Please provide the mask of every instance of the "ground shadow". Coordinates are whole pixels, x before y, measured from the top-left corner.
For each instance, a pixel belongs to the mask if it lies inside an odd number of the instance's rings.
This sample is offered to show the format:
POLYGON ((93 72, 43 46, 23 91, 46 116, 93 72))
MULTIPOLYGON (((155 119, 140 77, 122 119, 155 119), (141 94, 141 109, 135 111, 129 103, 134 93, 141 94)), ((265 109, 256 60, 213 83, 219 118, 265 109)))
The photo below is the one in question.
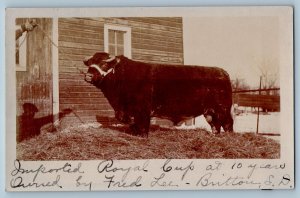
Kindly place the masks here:
MULTIPOLYGON (((121 132, 133 135, 131 130, 129 124, 124 124, 119 121, 114 117, 108 117, 97 115, 96 114, 96 118, 97 122, 101 124, 102 128, 105 128, 118 131, 121 132)), ((180 130, 174 127, 163 127, 159 125, 155 124, 151 124, 150 127, 149 132, 153 133, 154 132, 158 131, 163 132, 169 132, 171 128, 171 130, 180 130)))
POLYGON ((128 130, 129 126, 120 122, 114 117, 108 117, 104 116, 96 115, 96 119, 98 123, 100 123, 102 128, 108 128, 106 129, 116 130, 122 132, 128 133, 128 130))
MULTIPOLYGON (((23 114, 17 117, 17 142, 20 142, 24 140, 29 139, 38 135, 41 133, 41 128, 45 125, 49 123, 53 123, 55 115, 54 115, 52 114, 43 117, 35 118, 35 114, 39 111, 37 107, 34 104, 30 103, 25 103, 22 105, 23 109, 23 114)), ((66 115, 72 112, 72 110, 70 109, 64 109, 56 115, 59 119, 63 118, 66 115)), ((52 131, 55 131, 55 128, 53 127, 52 131)))

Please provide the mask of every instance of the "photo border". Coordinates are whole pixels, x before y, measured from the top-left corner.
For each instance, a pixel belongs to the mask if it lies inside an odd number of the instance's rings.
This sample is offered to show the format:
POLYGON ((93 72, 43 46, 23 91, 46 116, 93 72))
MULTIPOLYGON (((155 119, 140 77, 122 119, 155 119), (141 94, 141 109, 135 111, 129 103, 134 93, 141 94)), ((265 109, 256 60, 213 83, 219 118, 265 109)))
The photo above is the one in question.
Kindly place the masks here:
MULTIPOLYGON (((43 17, 72 17, 85 15, 83 17, 102 17, 147 16, 178 16, 179 13, 184 12, 186 17, 194 17, 196 12, 198 16, 210 16, 214 14, 213 16, 227 16, 222 10, 226 10, 226 14, 239 16, 244 15, 248 16, 257 14, 255 10, 259 9, 262 14, 270 15, 270 7, 219 7, 179 8, 164 7, 166 8, 87 8, 83 9, 75 8, 56 8, 52 9, 48 8, 18 9, 7 9, 6 22, 6 59, 7 65, 12 65, 14 59, 12 53, 7 53, 14 50, 14 45, 10 45, 14 42, 14 27, 8 24, 14 24, 14 19, 24 17, 36 18, 43 17)), ((281 108, 281 119, 280 126, 283 126, 280 131, 288 131, 287 135, 282 134, 281 149, 281 158, 276 162, 286 162, 288 166, 289 174, 294 175, 294 145, 289 142, 294 142, 294 104, 294 99, 293 74, 293 67, 284 67, 281 65, 289 65, 293 66, 293 22, 290 17, 293 17, 293 11, 291 7, 271 7, 276 14, 279 10, 285 14, 280 17, 280 27, 285 29, 285 33, 281 32, 280 38, 283 38, 280 43, 282 53, 280 53, 280 82, 281 108), (288 31, 286 29, 283 24, 287 25, 288 31), (289 155, 285 155, 288 151, 289 155)), ((15 138, 16 124, 15 116, 16 114, 15 109, 11 111, 6 111, 6 151, 9 152, 6 156, 6 185, 10 177, 9 170, 16 155, 15 150, 15 145, 11 143, 15 138)), ((15 73, 14 68, 6 68, 6 76, 10 83, 6 83, 6 107, 11 107, 16 105, 15 80, 15 73)), ((200 159, 198 164, 206 163, 207 167, 210 160, 204 160, 200 159)), ((136 164, 136 160, 127 160, 123 163, 136 164)), ((158 188, 157 190, 178 190, 175 188, 158 188)), ((187 190, 196 190, 196 188, 183 188, 187 190)), ((163 164, 165 161, 158 160, 158 164, 163 164)), ((46 162, 45 165, 51 166, 52 162, 46 162)), ((261 160, 257 160, 264 164, 268 161, 261 160)), ((184 163, 179 160, 176 164, 184 163)), ((91 163, 93 164, 88 165, 92 167, 96 165, 91 163)), ((225 159, 224 164, 229 163, 225 159)), ((58 163, 66 163, 63 160, 58 163)), ((68 187, 68 191, 73 189, 68 187)), ((36 165, 39 163, 31 162, 36 165)), ((254 161, 252 159, 248 161, 254 161)), ((7 185, 7 191, 9 189, 7 185)))

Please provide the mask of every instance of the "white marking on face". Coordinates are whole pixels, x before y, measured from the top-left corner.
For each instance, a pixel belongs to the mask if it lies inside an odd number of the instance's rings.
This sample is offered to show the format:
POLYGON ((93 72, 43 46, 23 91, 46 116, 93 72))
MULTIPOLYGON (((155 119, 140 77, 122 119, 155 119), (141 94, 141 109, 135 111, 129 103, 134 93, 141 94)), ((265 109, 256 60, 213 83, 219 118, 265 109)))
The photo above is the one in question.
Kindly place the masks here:
POLYGON ((94 64, 89 67, 91 67, 96 69, 102 76, 106 76, 108 74, 113 71, 113 68, 111 68, 106 72, 101 69, 98 65, 94 64))
POLYGON ((89 67, 94 68, 102 75, 105 75, 106 72, 101 69, 98 65, 94 64, 93 64, 89 67))

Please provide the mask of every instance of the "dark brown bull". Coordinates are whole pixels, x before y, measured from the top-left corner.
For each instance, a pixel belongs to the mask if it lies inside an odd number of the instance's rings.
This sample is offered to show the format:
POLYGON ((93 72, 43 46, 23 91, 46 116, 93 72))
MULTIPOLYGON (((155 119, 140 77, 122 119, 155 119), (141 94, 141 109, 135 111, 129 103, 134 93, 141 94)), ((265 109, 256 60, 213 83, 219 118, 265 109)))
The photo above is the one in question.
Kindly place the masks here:
POLYGON ((173 65, 161 64, 152 64, 131 60, 123 56, 111 57, 108 53, 100 52, 85 60, 84 64, 89 67, 88 71, 85 75, 85 81, 90 83, 101 89, 101 90, 115 111, 116 118, 122 122, 127 124, 131 124, 131 130, 133 134, 143 136, 148 136, 150 121, 150 117, 156 117, 169 119, 175 124, 192 117, 195 117, 203 114, 212 128, 213 133, 220 133, 220 128, 223 127, 224 131, 233 131, 233 120, 230 113, 232 102, 232 92, 230 80, 228 73, 221 68, 213 67, 173 65))

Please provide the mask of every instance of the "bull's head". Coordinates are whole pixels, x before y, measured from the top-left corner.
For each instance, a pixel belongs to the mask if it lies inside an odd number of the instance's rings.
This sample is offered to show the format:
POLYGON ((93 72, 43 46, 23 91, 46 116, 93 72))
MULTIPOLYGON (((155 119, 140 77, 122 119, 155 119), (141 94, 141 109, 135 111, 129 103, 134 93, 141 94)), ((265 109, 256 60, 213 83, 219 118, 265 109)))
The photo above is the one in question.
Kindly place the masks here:
POLYGON ((88 65, 88 71, 85 75, 85 81, 86 81, 93 84, 97 83, 97 84, 101 82, 104 77, 111 72, 115 71, 114 70, 114 67, 118 64, 119 60, 119 59, 114 56, 110 56, 108 53, 102 52, 98 52, 93 55, 93 56, 86 58, 83 62, 87 67, 88 65))

